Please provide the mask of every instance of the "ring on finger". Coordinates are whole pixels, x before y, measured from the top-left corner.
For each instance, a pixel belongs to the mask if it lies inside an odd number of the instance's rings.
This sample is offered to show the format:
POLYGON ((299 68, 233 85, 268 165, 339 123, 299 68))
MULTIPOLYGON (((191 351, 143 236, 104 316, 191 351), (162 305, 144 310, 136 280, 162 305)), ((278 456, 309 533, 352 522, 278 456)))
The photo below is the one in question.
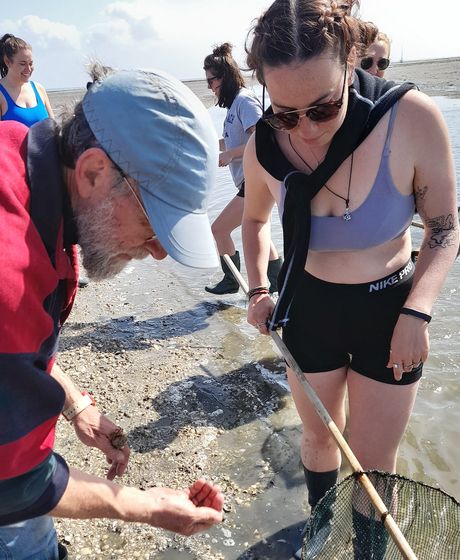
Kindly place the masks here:
POLYGON ((397 363, 393 363, 392 366, 394 369, 397 369, 401 366, 397 363))
POLYGON ((420 361, 416 363, 412 363, 407 366, 407 367, 411 367, 411 368, 415 367, 419 367, 422 363, 422 361, 420 361))

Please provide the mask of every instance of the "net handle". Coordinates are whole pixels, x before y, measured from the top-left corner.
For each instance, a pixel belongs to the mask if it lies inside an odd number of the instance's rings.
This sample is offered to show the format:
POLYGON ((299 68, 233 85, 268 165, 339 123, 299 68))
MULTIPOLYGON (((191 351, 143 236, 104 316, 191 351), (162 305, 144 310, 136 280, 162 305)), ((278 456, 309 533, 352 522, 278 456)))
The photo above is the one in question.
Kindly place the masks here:
MULTIPOLYGON (((311 385, 306 379, 302 371, 279 335, 276 331, 269 331, 272 339, 281 354, 295 374, 298 380, 324 424, 326 425, 334 439, 348 461, 358 480, 367 493, 374 507, 388 531, 391 537, 405 560, 417 560, 416 556, 400 529, 386 507, 383 501, 365 472, 335 423, 311 385)), ((223 258, 246 295, 249 290, 248 285, 228 255, 224 253, 223 258)))

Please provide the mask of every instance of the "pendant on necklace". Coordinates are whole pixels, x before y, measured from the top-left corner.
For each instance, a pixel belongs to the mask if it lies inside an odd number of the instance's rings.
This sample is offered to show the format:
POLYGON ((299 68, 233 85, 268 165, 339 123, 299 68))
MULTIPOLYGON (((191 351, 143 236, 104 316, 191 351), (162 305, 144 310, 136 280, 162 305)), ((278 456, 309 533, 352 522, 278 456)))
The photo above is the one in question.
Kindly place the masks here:
POLYGON ((343 215, 343 220, 345 221, 349 221, 351 220, 351 216, 348 205, 347 206, 343 215))

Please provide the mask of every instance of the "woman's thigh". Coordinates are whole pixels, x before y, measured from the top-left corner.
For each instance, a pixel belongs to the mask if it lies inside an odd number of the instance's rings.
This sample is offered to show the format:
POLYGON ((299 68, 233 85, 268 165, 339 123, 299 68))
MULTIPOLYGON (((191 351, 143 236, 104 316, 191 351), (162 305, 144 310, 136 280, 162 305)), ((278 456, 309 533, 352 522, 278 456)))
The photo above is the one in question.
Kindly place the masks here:
POLYGON ((23 522, 1 527, 0 528, 0 560, 58 560, 58 546, 56 534, 52 518, 48 516, 41 516, 23 522))
POLYGON ((226 232, 231 232, 241 225, 244 207, 244 198, 235 196, 225 207, 219 215, 214 221, 212 225, 213 231, 226 232))
MULTIPOLYGON (((306 380, 310 384, 338 427, 343 430, 345 421, 344 402, 346 387, 346 368, 341 368, 334 371, 309 374, 304 374, 306 380)), ((303 425, 304 431, 313 435, 313 440, 315 434, 319 437, 328 436, 329 431, 321 419, 302 386, 295 373, 288 367, 288 379, 295 404, 303 425)))
POLYGON ((412 411, 416 396, 419 382, 406 385, 398 385, 380 382, 361 375, 350 369, 347 377, 349 402, 349 445, 365 469, 378 469, 394 473, 399 444, 406 428, 412 411))

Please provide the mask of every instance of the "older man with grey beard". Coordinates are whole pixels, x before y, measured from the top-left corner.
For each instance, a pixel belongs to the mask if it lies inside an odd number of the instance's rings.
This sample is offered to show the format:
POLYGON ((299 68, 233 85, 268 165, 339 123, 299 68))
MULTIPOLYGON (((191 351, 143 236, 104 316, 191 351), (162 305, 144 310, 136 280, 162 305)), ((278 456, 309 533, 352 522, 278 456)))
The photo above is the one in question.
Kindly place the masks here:
POLYGON ((69 313, 74 299, 78 275, 76 247, 79 243, 87 276, 98 281, 116 275, 132 259, 172 257, 186 266, 215 267, 218 261, 206 211, 209 188, 213 184, 218 143, 211 120, 200 101, 186 86, 163 72, 152 71, 121 71, 99 76, 61 126, 50 118, 29 129, 14 121, 0 123, 0 317, 0 547, 11 559, 65 558, 65 551, 57 542, 52 516, 86 519, 102 517, 147 523, 189 536, 222 520, 223 495, 216 486, 202 478, 185 490, 155 488, 146 492, 114 483, 112 479, 125 473, 130 452, 123 432, 97 409, 92 395, 81 392, 55 362, 59 331, 69 313), (101 449, 110 465, 106 480, 69 467, 63 458, 53 451, 55 425, 61 413, 74 426, 76 434, 85 444, 101 449))

